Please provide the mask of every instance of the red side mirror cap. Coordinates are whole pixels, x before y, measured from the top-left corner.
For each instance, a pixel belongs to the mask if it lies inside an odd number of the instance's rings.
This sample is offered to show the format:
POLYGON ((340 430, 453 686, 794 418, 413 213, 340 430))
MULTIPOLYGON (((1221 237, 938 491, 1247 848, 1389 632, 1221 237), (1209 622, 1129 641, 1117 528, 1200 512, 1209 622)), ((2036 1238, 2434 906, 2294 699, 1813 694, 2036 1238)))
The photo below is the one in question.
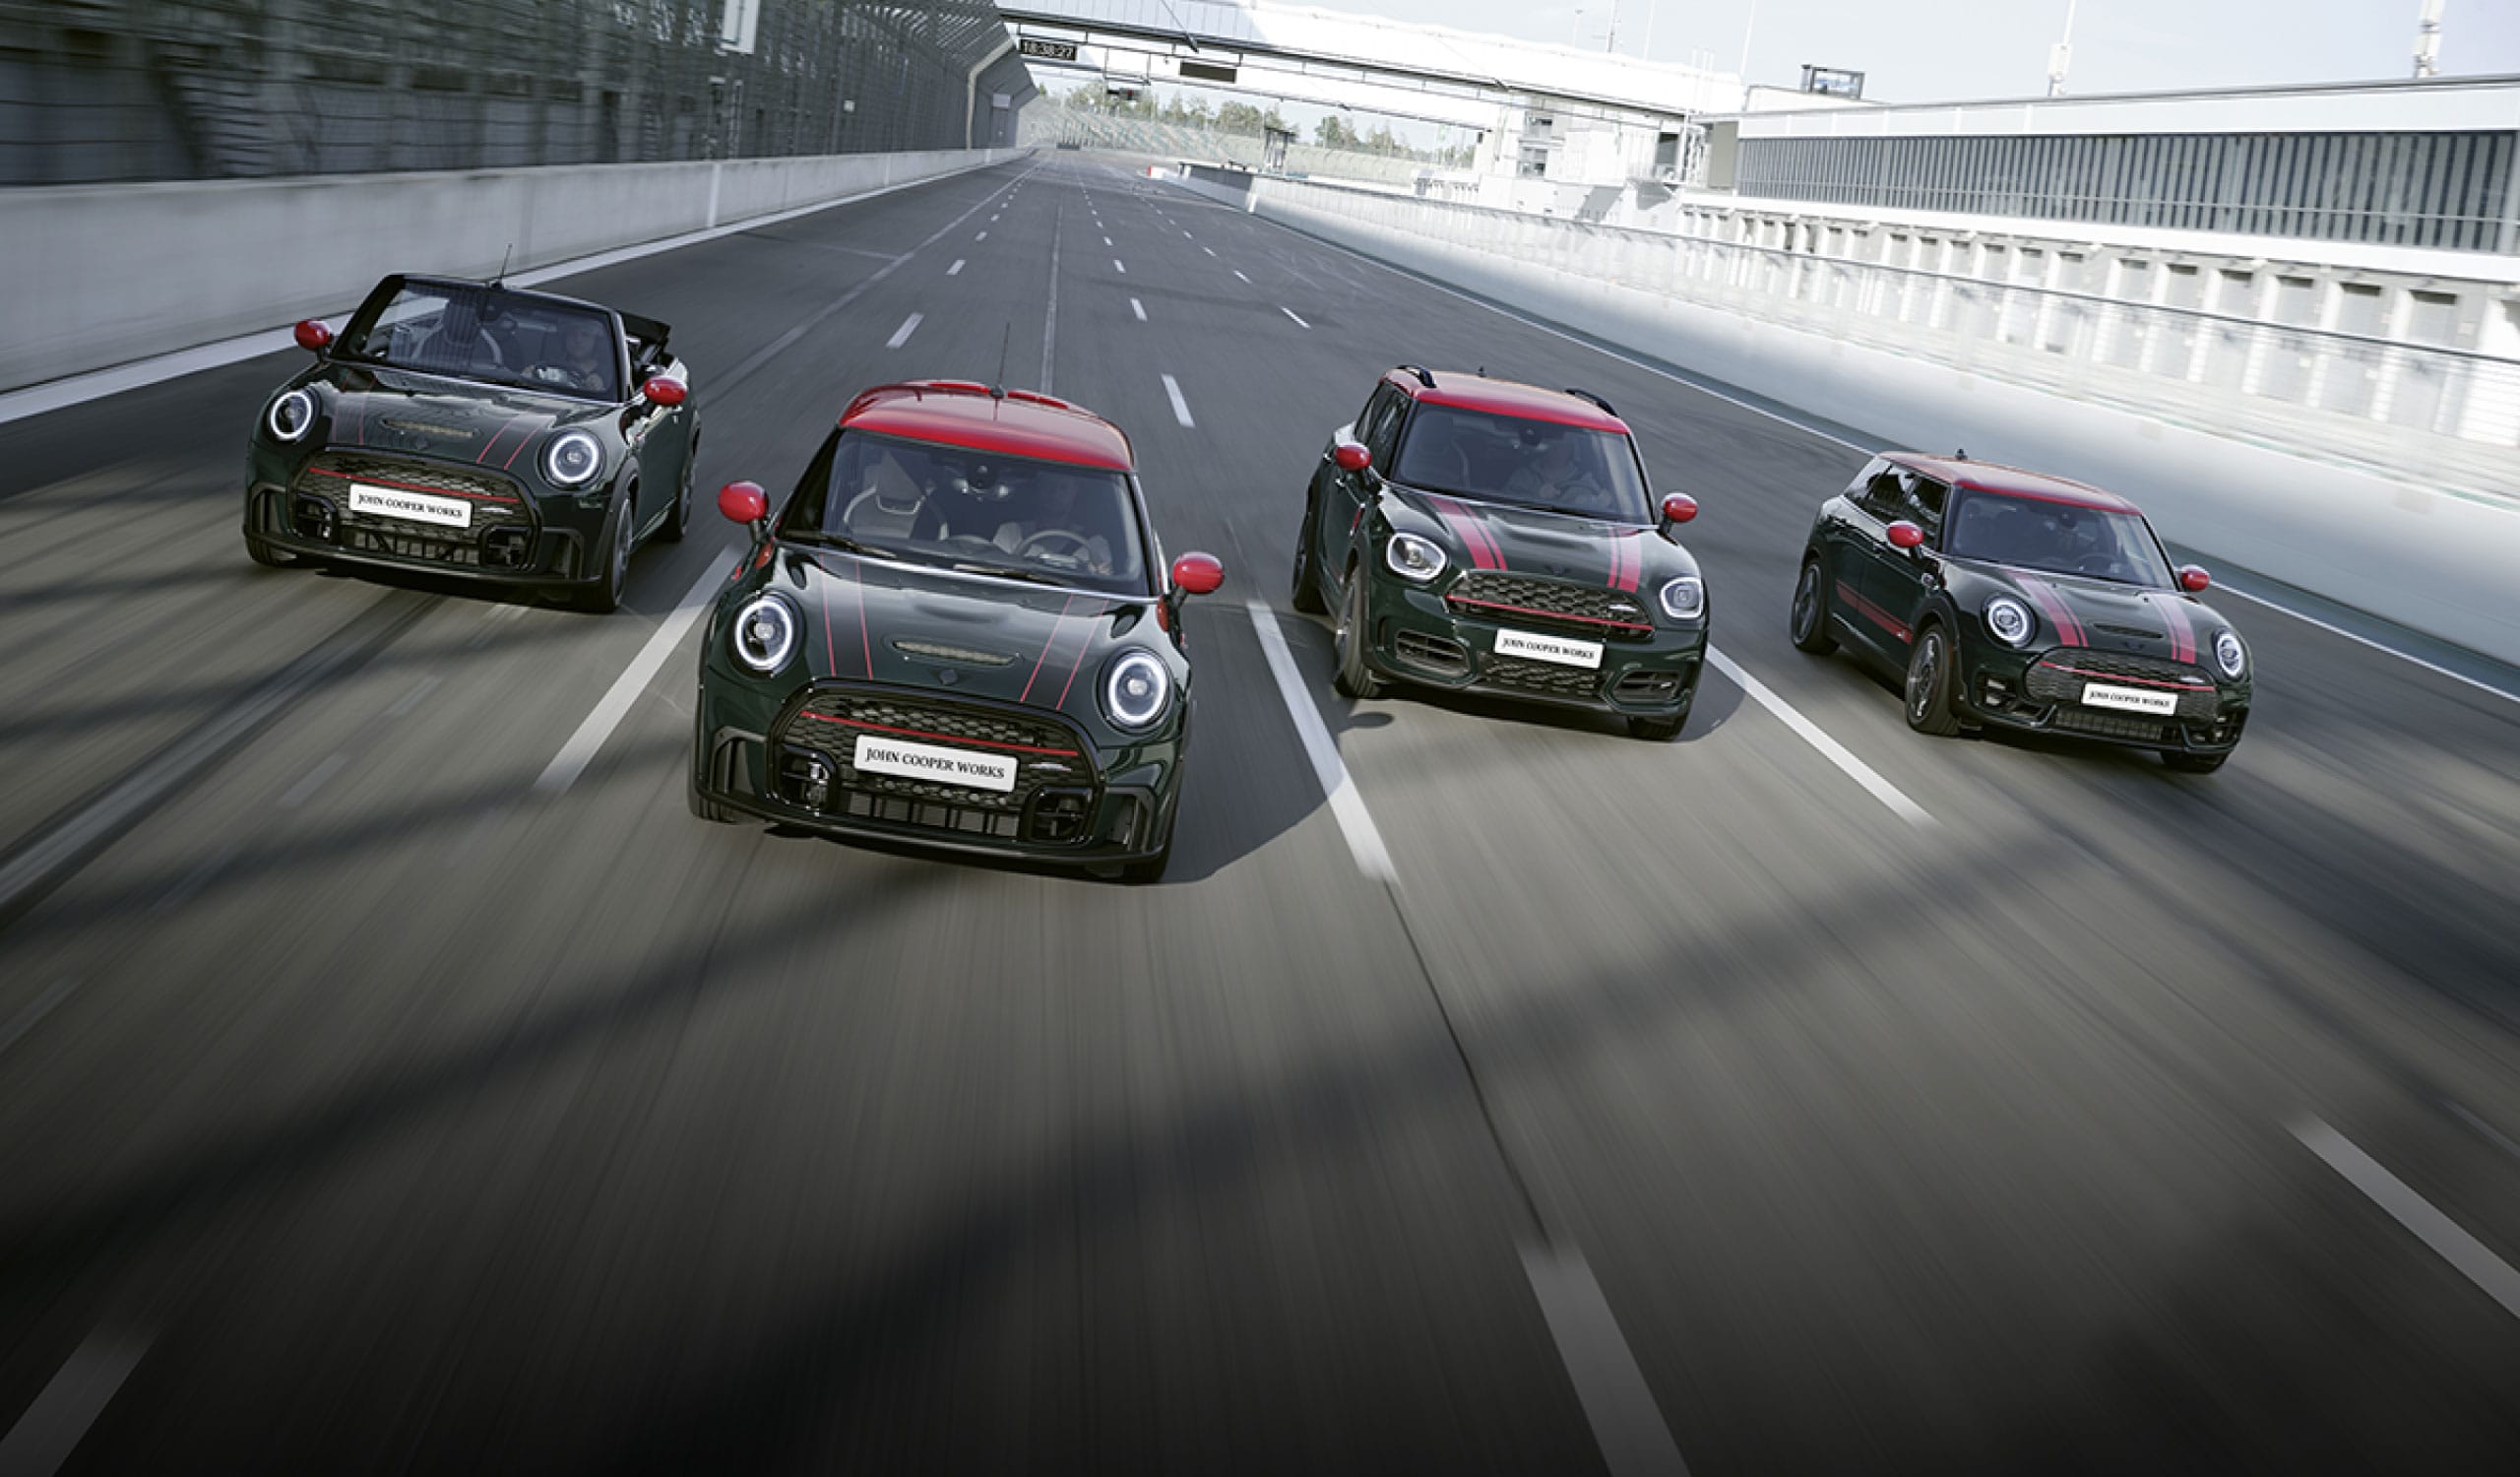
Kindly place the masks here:
POLYGON ((1342 442, 1334 450, 1334 461, 1340 470, 1351 473, 1357 473, 1367 470, 1371 464, 1370 452, 1362 444, 1354 442, 1342 442))
POLYGON ((1203 596, 1214 593, 1224 582, 1225 572, 1220 561, 1213 556, 1203 552, 1188 552, 1177 558, 1171 565, 1171 581, 1176 588, 1190 595, 1203 596))
POLYGON ((1665 497, 1661 505, 1663 518, 1670 523, 1680 524, 1693 520, 1699 510, 1696 500, 1685 494, 1674 493, 1665 497))
POLYGON ((745 525, 757 523, 767 516, 767 503, 765 491, 757 482, 737 482, 725 485, 719 493, 719 509, 730 521, 745 525))
POLYGON ((1893 546, 1905 550, 1912 550, 1922 546, 1925 540, 1922 531, 1917 524, 1904 520, 1891 522, 1886 528, 1886 538, 1893 546))
POLYGON ((294 325, 293 336, 297 346, 309 352, 320 353, 329 347, 334 340, 334 334, 327 324, 319 320, 302 320, 294 325))
POLYGON ((687 388, 683 382, 671 376, 659 374, 651 376, 642 384, 641 393, 649 401, 663 408, 681 405, 687 398, 687 388))
POLYGON ((2177 573, 2179 588, 2188 593, 2201 593, 2208 589, 2211 582, 2209 573, 2199 565, 2181 566, 2177 573))

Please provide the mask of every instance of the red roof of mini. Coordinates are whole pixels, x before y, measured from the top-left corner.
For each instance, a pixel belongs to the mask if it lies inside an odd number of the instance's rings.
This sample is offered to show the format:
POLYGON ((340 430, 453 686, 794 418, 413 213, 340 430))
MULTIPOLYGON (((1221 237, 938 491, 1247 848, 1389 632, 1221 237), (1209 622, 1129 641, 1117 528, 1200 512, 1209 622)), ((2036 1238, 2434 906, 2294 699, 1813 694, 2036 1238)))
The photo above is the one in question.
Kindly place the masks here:
POLYGON ((1133 453, 1126 435, 1104 418, 1067 402, 1022 389, 996 392, 975 381, 925 380, 880 386, 860 393, 841 416, 841 427, 1007 455, 1120 471, 1133 470, 1133 453))
POLYGON ((1455 371, 1428 371, 1434 386, 1421 384, 1411 369, 1392 369, 1383 376, 1419 402, 1460 408, 1503 416, 1627 433, 1629 428, 1622 419, 1577 394, 1455 371))
POLYGON ((2083 482, 1999 464, 1909 452, 1883 453, 1884 459, 1954 485, 1994 494, 2068 504, 2141 516, 2141 509, 2122 496, 2083 482))

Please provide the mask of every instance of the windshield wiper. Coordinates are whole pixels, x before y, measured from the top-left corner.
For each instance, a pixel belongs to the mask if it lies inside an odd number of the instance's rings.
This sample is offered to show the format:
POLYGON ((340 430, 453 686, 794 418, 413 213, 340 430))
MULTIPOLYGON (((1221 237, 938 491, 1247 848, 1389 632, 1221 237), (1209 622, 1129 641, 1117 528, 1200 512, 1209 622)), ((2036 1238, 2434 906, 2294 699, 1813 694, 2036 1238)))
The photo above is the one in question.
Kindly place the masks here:
POLYGON ((820 547, 831 547, 857 554, 897 562, 904 557, 898 552, 843 535, 816 531, 780 532, 776 537, 781 541, 820 547))

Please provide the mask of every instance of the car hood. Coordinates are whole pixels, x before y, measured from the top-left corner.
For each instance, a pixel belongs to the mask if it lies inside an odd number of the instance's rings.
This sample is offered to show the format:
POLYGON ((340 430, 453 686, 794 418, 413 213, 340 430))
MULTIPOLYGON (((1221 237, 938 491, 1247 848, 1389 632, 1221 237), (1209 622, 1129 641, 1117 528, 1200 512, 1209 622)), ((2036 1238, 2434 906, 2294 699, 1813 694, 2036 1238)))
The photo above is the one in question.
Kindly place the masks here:
POLYGON ((612 408, 582 400, 406 371, 336 361, 325 364, 312 379, 329 393, 333 445, 365 447, 514 470, 536 439, 556 425, 603 418, 612 408))
POLYGON ((2186 664, 2206 665, 2215 636, 2229 626, 2219 612, 2181 591, 2137 588, 2112 582, 1971 561, 1961 565, 1977 578, 2020 596, 2041 620, 2040 644, 2072 646, 2144 655, 2186 664))
POLYGON ((1551 513, 1469 500, 1386 482, 1391 500, 1412 517, 1395 517, 1393 526, 1436 540, 1445 547, 1457 570, 1499 569, 1513 573, 1648 592, 1658 581, 1696 572, 1694 560, 1654 528, 1595 518, 1551 513))
POLYGON ((770 586, 793 598, 804 614, 805 663, 816 677, 874 681, 943 689, 963 695, 1053 709, 1092 705, 1098 671, 1110 650, 1123 643, 1170 649, 1153 619, 1151 600, 1078 593, 941 573, 832 550, 782 546, 770 586))

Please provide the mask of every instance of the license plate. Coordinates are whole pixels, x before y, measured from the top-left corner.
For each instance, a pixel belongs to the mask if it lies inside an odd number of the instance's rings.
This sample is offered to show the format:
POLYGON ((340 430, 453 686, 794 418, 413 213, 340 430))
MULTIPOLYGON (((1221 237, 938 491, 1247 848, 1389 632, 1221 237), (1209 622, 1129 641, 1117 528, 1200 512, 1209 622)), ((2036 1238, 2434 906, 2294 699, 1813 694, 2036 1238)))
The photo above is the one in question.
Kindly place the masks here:
POLYGON ((1508 629, 1497 631, 1493 648, 1496 654, 1521 657, 1583 669, 1598 670, 1602 663, 1604 648, 1601 643, 1517 631, 1508 629))
POLYGON ((349 507, 355 512, 458 528, 469 528, 472 506, 463 500, 363 483, 352 482, 349 493, 349 507))
POLYGON ((2178 695, 2173 692, 2144 690, 2097 683, 2086 683, 2080 699, 2085 705, 2161 716, 2175 715, 2178 705, 2178 695))
POLYGON ((855 739, 853 763, 861 771, 1002 793, 1013 791, 1019 765, 1013 757, 906 741, 864 734, 855 739))

